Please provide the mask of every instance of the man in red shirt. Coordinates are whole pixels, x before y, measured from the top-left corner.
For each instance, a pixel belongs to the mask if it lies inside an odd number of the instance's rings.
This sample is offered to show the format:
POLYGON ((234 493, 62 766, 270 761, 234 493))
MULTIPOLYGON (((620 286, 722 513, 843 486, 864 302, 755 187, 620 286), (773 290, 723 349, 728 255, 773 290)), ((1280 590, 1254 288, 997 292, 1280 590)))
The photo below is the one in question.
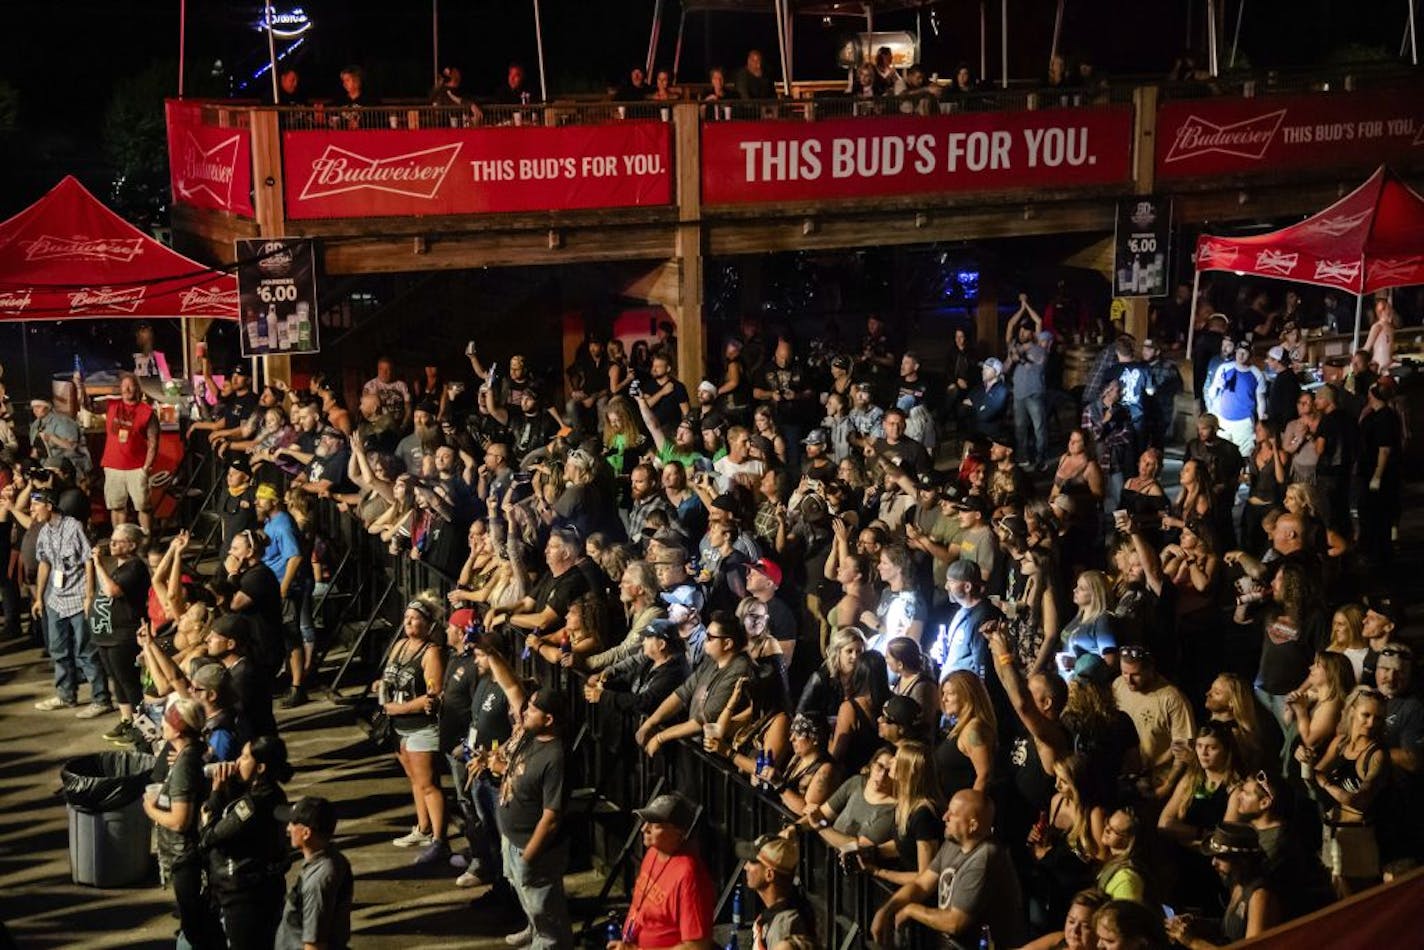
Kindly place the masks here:
POLYGON ((696 815, 695 808, 687 798, 677 793, 656 796, 646 807, 634 812, 644 823, 642 835, 646 852, 641 865, 621 939, 608 944, 608 950, 653 950, 657 948, 675 948, 679 950, 708 950, 712 949, 714 888, 710 875, 702 861, 691 849, 687 836, 696 815))
POLYGON ((127 521, 127 503, 131 500, 142 528, 151 535, 153 526, 149 497, 149 477, 158 451, 160 430, 158 417, 151 404, 144 401, 137 377, 125 372, 120 378, 120 399, 108 401, 105 410, 106 420, 105 424, 106 438, 101 462, 104 472, 105 504, 115 525, 127 521))

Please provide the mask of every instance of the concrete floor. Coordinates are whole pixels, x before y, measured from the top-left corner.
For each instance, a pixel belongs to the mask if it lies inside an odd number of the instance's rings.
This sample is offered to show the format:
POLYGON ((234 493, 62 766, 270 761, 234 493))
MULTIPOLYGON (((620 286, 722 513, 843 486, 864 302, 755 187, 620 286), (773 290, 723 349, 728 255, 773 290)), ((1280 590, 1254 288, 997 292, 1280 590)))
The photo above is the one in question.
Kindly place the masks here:
MULTIPOLYGON (((75 719, 72 711, 38 713, 31 704, 50 695, 50 667, 37 648, 15 640, 0 646, 0 916, 21 948, 171 948, 176 927, 171 893, 158 887, 155 867, 151 885, 107 890, 73 884, 71 877, 66 810, 58 793, 60 765, 77 755, 114 749, 99 736, 111 724, 106 718, 89 723, 75 719)), ((464 889, 454 886, 456 871, 445 866, 427 873, 409 867, 413 853, 388 844, 414 823, 409 788, 393 756, 375 753, 349 710, 322 700, 278 717, 298 774, 286 788, 290 797, 316 793, 336 801, 341 819, 337 841, 352 863, 356 878, 352 942, 362 947, 483 948, 504 947, 502 936, 524 925, 513 907, 469 906, 486 888, 464 889)), ((588 872, 568 879, 571 894, 595 894, 602 879, 588 872)))

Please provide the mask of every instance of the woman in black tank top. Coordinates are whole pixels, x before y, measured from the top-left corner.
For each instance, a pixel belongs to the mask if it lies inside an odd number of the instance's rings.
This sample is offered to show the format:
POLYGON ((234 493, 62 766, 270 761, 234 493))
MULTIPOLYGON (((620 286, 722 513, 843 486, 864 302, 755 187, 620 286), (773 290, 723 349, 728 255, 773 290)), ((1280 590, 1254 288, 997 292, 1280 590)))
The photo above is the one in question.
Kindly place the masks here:
POLYGON ((403 616, 403 637, 393 645, 378 685, 380 701, 400 740, 396 755, 410 783, 417 821, 409 833, 391 842, 398 847, 419 847, 423 849, 416 862, 423 864, 446 860, 448 852, 445 842, 445 800, 439 784, 436 762, 440 754, 437 716, 444 675, 444 649, 432 641, 438 635, 441 607, 435 596, 422 594, 408 603, 403 616))

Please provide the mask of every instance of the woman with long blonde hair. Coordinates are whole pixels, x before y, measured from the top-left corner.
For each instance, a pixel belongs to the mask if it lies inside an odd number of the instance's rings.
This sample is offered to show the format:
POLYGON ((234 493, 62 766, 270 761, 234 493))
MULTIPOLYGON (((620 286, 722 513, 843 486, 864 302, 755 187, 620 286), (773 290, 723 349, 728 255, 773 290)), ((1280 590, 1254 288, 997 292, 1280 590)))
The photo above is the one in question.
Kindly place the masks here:
POLYGON ((895 793, 895 837, 875 849, 870 870, 872 876, 898 886, 909 883, 927 868, 938 850, 943 836, 943 827, 940 818, 941 798, 930 761, 930 751, 924 742, 907 739, 898 745, 892 770, 895 793))
POLYGON ((1072 602, 1077 608, 1076 613, 1063 627, 1057 639, 1045 638, 1035 666, 1036 671, 1043 672, 1050 670, 1054 654, 1060 650, 1079 655, 1090 653, 1097 655, 1111 666, 1116 666, 1118 647, 1115 616, 1111 612, 1110 588, 1106 575, 1099 570, 1086 570, 1079 575, 1072 591, 1072 602))
POLYGON ((1363 661, 1370 650, 1363 635, 1364 608, 1358 604, 1345 604, 1336 610, 1333 615, 1330 633, 1330 641, 1327 650, 1344 655, 1349 660, 1358 683, 1363 672, 1363 661))
POLYGON ((939 786, 949 798, 961 790, 969 788, 986 793, 992 779, 998 732, 996 715, 983 681, 971 672, 959 670, 950 674, 940 686, 941 711, 949 718, 952 725, 934 751, 934 767, 939 786))
POLYGON ((1355 677, 1349 660, 1344 654, 1327 651, 1316 652, 1304 684, 1286 697, 1287 727, 1293 727, 1301 742, 1318 755, 1335 735, 1340 722, 1345 700, 1355 685, 1355 677))
POLYGON ((1274 770, 1278 767, 1283 737, 1278 723, 1273 716, 1258 716, 1258 702, 1249 683, 1240 676, 1230 673, 1221 673, 1214 679, 1205 696, 1205 707, 1212 721, 1229 724, 1234 730, 1237 751, 1242 771, 1264 768, 1274 770))
POLYGON ((1095 797, 1089 775, 1088 763, 1081 755, 1075 754, 1054 763, 1055 790, 1047 812, 1031 829, 1028 836, 1029 849, 1034 860, 1036 902, 1040 904, 1046 920, 1063 919, 1073 894, 1093 883, 1099 846, 1107 819, 1107 810, 1095 797))

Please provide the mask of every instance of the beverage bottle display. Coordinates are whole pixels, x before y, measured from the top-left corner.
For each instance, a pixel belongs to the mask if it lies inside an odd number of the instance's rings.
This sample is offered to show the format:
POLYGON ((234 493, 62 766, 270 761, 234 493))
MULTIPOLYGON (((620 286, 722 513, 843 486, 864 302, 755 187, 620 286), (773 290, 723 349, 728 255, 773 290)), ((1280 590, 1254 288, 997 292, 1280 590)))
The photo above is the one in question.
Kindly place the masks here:
POLYGON ((271 321, 275 316, 275 308, 270 306, 267 313, 259 312, 255 327, 254 348, 266 348, 268 344, 271 321))
POLYGON ((312 329, 309 304, 300 301, 296 307, 297 335, 297 346, 300 350, 307 351, 312 350, 312 329))
POLYGON ((249 312, 245 327, 248 339, 249 350, 254 352, 259 351, 263 346, 263 336, 262 321, 260 313, 249 312))

